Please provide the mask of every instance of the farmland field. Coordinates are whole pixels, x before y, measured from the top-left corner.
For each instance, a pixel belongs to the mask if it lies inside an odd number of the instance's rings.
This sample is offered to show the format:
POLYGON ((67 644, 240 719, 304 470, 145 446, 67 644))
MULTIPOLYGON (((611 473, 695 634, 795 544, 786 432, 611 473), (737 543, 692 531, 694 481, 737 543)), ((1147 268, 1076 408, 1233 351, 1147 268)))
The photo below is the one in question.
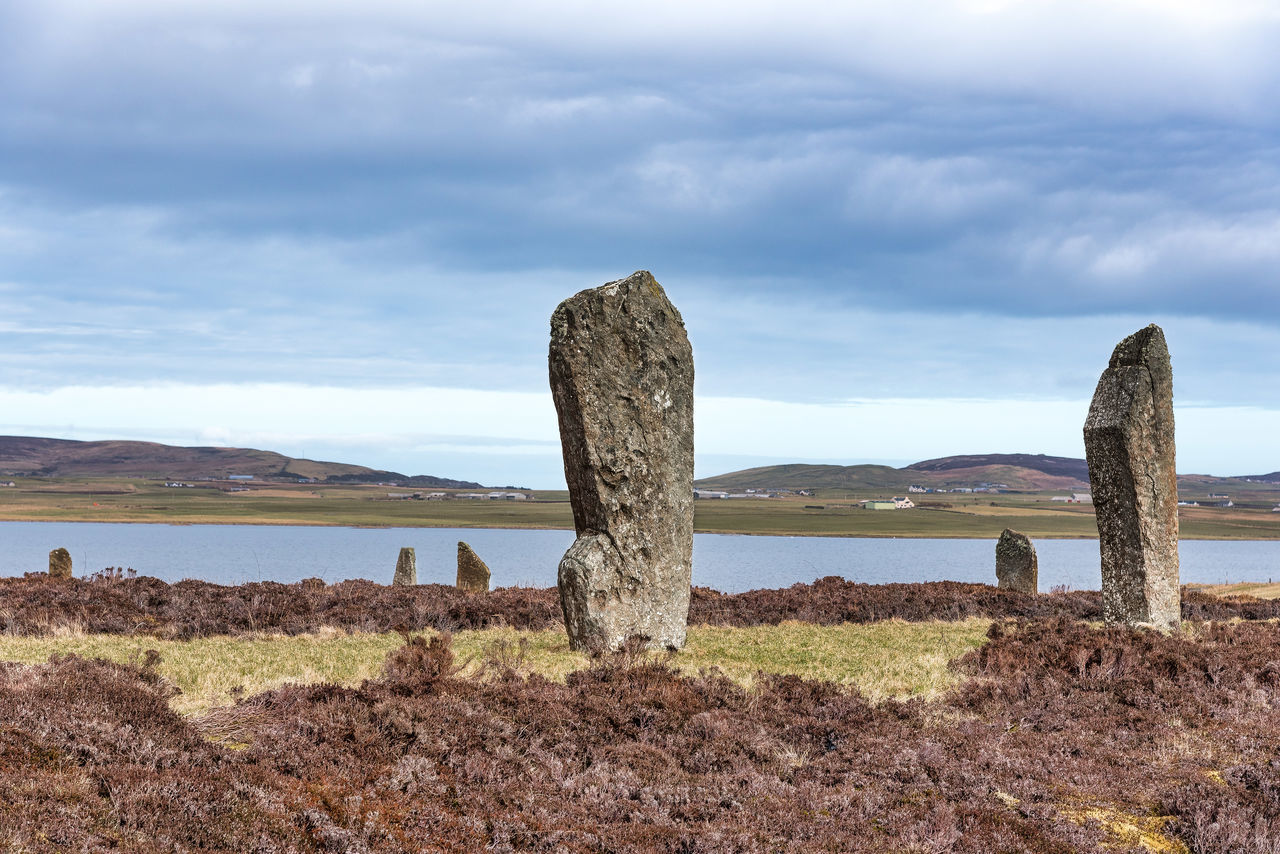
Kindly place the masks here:
MULTIPOLYGON (((255 484, 237 492, 207 484, 191 488, 169 488, 156 481, 116 479, 72 480, 20 480, 17 487, 0 489, 0 521, 65 521, 372 526, 382 527, 573 528, 567 492, 532 491, 533 501, 389 499, 389 493, 408 491, 404 488, 367 485, 255 484)), ((913 496, 920 506, 909 510, 869 511, 858 506, 861 499, 883 497, 882 493, 822 489, 814 496, 787 496, 768 499, 701 500, 695 503, 696 532, 814 536, 995 538, 1007 526, 1037 538, 1096 538, 1092 505, 1053 502, 1054 493, 948 494, 913 496)), ((1186 539, 1280 539, 1280 513, 1270 512, 1280 499, 1280 490, 1256 488, 1241 499, 1241 506, 1229 508, 1202 506, 1180 508, 1181 534, 1186 539)))

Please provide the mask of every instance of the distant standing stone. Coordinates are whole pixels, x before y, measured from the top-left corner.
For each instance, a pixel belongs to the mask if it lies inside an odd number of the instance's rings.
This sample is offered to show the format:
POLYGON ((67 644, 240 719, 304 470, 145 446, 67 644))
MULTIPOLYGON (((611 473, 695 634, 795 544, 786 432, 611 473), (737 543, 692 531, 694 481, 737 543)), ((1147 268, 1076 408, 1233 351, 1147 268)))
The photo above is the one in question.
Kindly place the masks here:
POLYGON ((653 647, 679 648, 684 645, 690 594, 693 515, 693 355, 681 317, 651 273, 641 270, 627 278, 579 293, 561 303, 552 316, 549 361, 550 382, 558 417, 567 482, 578 537, 559 563, 558 584, 570 646, 576 650, 615 651, 632 635, 646 636, 653 647))
POLYGON ((413 548, 405 547, 400 550, 397 562, 392 586, 412 586, 417 585, 416 556, 413 548))
POLYGON ((456 588, 471 593, 489 593, 491 573, 484 561, 477 555, 467 543, 459 541, 457 549, 457 569, 456 588))
POLYGON ((1084 438, 1100 541, 1104 619, 1108 624, 1149 625, 1165 630, 1178 630, 1180 622, 1177 492, 1171 364, 1163 332, 1154 323, 1119 343, 1099 381, 1084 427, 1084 438))
POLYGON ((300 583, 303 590, 310 591, 320 591, 325 589, 326 583, 322 578, 316 577, 303 578, 300 583))
POLYGON ((1034 546, 1026 535, 1006 528, 1000 536, 996 548, 996 573, 999 588, 1020 592, 1033 594, 1038 592, 1038 561, 1034 546))
POLYGON ((73 573, 72 557, 66 548, 56 548, 50 552, 49 557, 48 575, 52 578, 73 578, 73 573))

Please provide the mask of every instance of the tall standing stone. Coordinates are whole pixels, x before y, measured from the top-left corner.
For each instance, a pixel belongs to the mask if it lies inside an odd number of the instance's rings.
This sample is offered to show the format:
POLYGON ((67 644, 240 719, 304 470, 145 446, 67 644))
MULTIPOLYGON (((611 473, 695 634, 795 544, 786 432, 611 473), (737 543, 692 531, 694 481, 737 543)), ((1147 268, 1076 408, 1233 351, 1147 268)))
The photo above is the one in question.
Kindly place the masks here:
POLYGON ((1033 594, 1038 592, 1038 561, 1034 546, 1026 535, 1006 528, 999 537, 996 548, 996 572, 998 588, 1033 594))
POLYGON ((403 547, 400 551, 397 562, 392 586, 417 586, 416 554, 414 549, 410 547, 403 547))
POLYGON ((56 548, 49 553, 48 575, 52 578, 73 578, 73 572, 72 557, 66 548, 56 548))
POLYGON ((651 647, 683 647, 690 596, 693 516, 693 355, 681 316, 650 273, 641 270, 627 278, 582 292, 560 304, 552 316, 549 361, 550 383, 558 416, 567 483, 578 537, 559 563, 558 586, 571 648, 595 651, 616 650, 631 636, 646 636, 651 647))
POLYGON ((457 549, 457 569, 456 588, 471 593, 488 593, 491 575, 489 568, 467 543, 459 541, 457 549))
POLYGON ((1100 542, 1104 620, 1109 624, 1150 625, 1166 631, 1180 628, 1180 608, 1177 498, 1171 366, 1163 331, 1153 324, 1124 339, 1115 349, 1099 381, 1084 427, 1085 446, 1100 542))

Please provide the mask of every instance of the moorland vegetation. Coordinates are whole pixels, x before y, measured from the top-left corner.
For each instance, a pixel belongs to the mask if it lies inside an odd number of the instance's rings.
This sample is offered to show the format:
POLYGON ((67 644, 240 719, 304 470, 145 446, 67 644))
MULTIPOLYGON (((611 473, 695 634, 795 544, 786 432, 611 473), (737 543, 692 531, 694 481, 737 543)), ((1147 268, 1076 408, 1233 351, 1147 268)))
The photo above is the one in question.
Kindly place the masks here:
POLYGON ((855 685, 766 671, 747 681, 710 667, 690 671, 675 657, 626 651, 548 674, 513 629, 554 631, 559 621, 554 590, 498 590, 488 596, 467 596, 443 587, 391 588, 358 581, 326 586, 174 584, 109 575, 59 582, 35 575, 0 581, 0 614, 9 635, 72 641, 82 632, 108 632, 140 649, 132 663, 63 655, 35 664, 0 663, 0 841, 8 850, 255 851, 807 851, 1036 852, 1107 851, 1270 852, 1280 845, 1280 715, 1280 603, 1184 591, 1185 632, 1173 636, 1098 625, 1097 593, 1061 592, 1035 596, 958 583, 870 586, 829 578, 810 585, 729 595, 695 589, 690 623, 726 626, 919 625, 941 632, 982 619, 991 627, 950 664, 945 690, 923 697, 869 697, 855 685), (155 644, 229 635, 262 641, 265 632, 369 631, 398 625, 404 636, 384 646, 385 665, 353 684, 286 684, 182 715, 155 644), (448 630, 488 630, 505 639, 457 658, 448 630))

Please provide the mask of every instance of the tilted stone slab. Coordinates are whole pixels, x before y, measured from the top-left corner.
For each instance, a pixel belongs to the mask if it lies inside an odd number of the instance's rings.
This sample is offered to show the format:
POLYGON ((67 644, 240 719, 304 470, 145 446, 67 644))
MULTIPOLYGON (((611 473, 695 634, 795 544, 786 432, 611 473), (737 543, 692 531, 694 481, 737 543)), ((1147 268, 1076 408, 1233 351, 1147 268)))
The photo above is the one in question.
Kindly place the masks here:
POLYGON ((1033 594, 1038 592, 1038 562, 1035 547, 1026 535, 1006 528, 999 537, 996 548, 996 572, 998 588, 1033 594))
POLYGON ((417 586, 416 554, 414 548, 405 547, 400 550, 393 579, 392 586, 417 586))
POLYGON ((56 548, 49 553, 48 575, 52 578, 73 578, 73 567, 72 558, 67 548, 56 548))
POLYGON ((651 647, 680 648, 684 645, 690 594, 693 520, 693 358, 682 318, 651 274, 642 270, 625 279, 582 292, 563 302, 552 315, 549 363, 551 387, 558 415, 566 475, 578 537, 559 563, 558 586, 571 648, 592 651, 616 650, 633 635, 647 636, 651 647))
POLYGON ((457 549, 457 569, 456 588, 471 593, 489 593, 491 574, 487 565, 466 542, 459 541, 457 549))
POLYGON ((1099 381, 1084 428, 1084 438, 1100 541, 1104 620, 1109 624, 1148 625, 1167 631, 1180 628, 1180 610, 1177 493, 1171 365, 1163 331, 1152 324, 1119 343, 1099 381))

